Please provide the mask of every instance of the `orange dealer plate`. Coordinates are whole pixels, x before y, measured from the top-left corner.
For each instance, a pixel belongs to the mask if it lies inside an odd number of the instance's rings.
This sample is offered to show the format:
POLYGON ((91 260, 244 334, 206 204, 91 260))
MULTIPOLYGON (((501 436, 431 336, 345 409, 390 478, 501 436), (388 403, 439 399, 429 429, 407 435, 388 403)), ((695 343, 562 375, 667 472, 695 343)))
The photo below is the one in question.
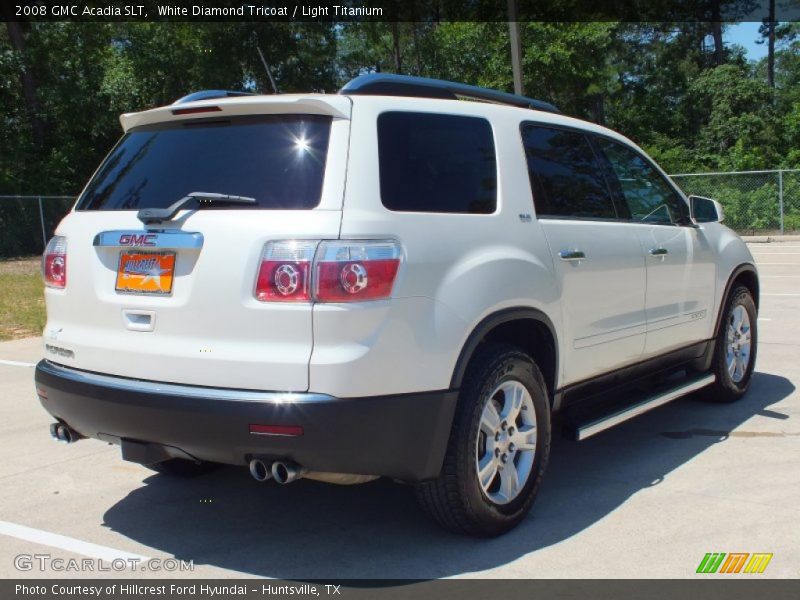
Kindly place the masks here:
POLYGON ((174 275, 175 252, 133 252, 123 251, 120 255, 117 272, 116 283, 116 292, 156 295, 171 295, 174 275))

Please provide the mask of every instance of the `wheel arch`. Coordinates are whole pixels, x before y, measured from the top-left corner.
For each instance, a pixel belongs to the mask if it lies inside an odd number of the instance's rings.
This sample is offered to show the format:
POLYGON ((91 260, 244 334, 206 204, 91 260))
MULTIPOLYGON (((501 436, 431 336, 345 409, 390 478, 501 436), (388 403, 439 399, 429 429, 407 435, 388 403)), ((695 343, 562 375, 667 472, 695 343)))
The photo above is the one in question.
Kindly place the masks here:
POLYGON ((557 384, 559 363, 558 347, 556 331, 551 319, 542 311, 528 307, 518 307, 501 310, 486 317, 472 330, 461 350, 452 375, 450 389, 459 389, 471 360, 479 346, 486 342, 496 342, 509 343, 520 348, 532 357, 541 371, 548 389, 550 399, 552 403, 557 384))
POLYGON ((736 267, 732 272, 728 279, 718 307, 714 336, 718 335, 724 316, 724 309, 731 292, 738 283, 748 288, 752 295, 757 311, 759 306, 760 285, 756 268, 752 263, 744 263, 736 267))

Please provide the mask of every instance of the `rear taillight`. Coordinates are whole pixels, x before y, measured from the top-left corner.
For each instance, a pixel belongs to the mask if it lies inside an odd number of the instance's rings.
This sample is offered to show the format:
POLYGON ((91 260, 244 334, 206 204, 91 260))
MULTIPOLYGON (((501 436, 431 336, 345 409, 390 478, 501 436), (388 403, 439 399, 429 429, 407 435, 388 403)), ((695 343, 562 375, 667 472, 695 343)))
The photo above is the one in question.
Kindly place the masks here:
POLYGON ((256 284, 255 295, 256 299, 265 302, 294 302, 310 300, 310 279, 312 262, 318 241, 291 241, 269 242, 265 247, 263 251, 256 284))
POLYGON ((321 302, 351 302, 384 299, 390 297, 401 259, 400 244, 392 241, 303 241, 268 242, 263 251, 256 284, 255 296, 257 300, 265 302, 303 302, 313 300, 321 302))
POLYGON ((315 299, 321 302, 347 302, 386 299, 391 295, 393 285, 400 263, 400 247, 396 242, 348 241, 337 241, 320 243, 315 264, 315 299))
POLYGON ((54 236, 48 243, 43 256, 43 274, 45 285, 54 288, 64 288, 66 284, 67 254, 67 241, 65 237, 61 236, 54 236))

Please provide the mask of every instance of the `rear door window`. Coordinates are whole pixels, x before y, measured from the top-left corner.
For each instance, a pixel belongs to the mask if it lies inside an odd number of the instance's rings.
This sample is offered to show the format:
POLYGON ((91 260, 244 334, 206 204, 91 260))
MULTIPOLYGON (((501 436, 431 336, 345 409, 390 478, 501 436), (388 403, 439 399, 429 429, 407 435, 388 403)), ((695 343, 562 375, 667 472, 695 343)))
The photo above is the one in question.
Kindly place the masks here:
POLYGON ((585 135, 579 132, 524 123, 521 129, 524 148, 527 160, 536 213, 540 217, 602 219, 616 219, 618 215, 604 175, 602 166, 585 135))
POLYGON ((497 177, 495 151, 492 128, 486 119, 475 117, 411 112, 386 112, 377 117, 381 200, 386 208, 395 211, 446 213, 471 213, 486 214, 495 212, 497 201, 497 177))
POLYGON ((320 203, 332 118, 327 116, 307 115, 270 115, 261 116, 175 121, 136 128, 127 133, 108 156, 80 199, 76 210, 136 210, 144 208, 165 208, 192 192, 221 193, 256 198, 257 204, 250 206, 220 204, 213 209, 312 209, 320 203))

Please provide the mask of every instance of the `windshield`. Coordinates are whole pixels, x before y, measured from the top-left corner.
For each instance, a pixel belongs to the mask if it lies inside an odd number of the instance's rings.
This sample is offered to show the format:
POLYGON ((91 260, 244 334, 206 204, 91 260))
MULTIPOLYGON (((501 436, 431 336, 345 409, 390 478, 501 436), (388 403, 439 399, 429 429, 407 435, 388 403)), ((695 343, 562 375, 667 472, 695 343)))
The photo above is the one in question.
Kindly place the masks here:
POLYGON ((253 206, 226 204, 215 205, 213 209, 312 209, 320 203, 332 119, 328 116, 304 115, 271 115, 170 122, 133 129, 124 136, 106 159, 78 202, 77 210, 137 210, 143 208, 164 208, 192 192, 216 193, 252 197, 257 201, 253 206))

